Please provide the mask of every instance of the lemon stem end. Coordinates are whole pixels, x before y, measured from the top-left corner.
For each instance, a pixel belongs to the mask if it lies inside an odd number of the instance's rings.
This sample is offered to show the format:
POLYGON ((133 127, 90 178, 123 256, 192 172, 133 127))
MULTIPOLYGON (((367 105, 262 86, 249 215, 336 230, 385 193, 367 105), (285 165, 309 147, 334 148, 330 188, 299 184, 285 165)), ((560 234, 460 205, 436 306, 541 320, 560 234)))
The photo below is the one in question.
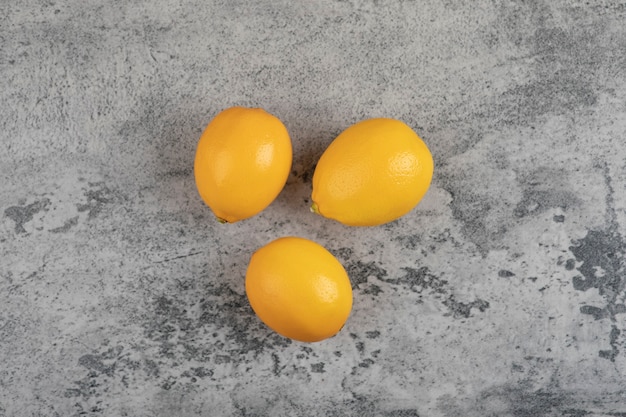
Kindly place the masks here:
POLYGON ((229 222, 225 219, 218 217, 216 217, 217 221, 222 224, 225 224, 229 222))
POLYGON ((320 214, 318 206, 315 202, 311 205, 310 210, 310 211, 314 213, 319 215, 320 214))

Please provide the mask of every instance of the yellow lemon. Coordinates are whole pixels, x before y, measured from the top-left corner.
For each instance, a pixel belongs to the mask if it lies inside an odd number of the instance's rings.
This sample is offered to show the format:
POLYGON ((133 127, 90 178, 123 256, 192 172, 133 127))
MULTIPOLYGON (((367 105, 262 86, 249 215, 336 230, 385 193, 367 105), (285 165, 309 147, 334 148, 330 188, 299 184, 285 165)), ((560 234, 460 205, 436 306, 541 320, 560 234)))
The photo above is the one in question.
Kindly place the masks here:
POLYGON ((341 133, 329 146, 322 155, 315 169, 313 180, 312 198, 313 202, 311 209, 322 216, 333 219, 350 226, 374 226, 392 221, 406 214, 416 206, 428 190, 432 178, 434 166, 432 156, 427 146, 411 128, 401 121, 387 118, 375 118, 362 121, 351 126, 341 133))
POLYGON ((307 239, 295 237, 284 237, 273 241, 257 250, 251 257, 246 274, 245 283, 246 294, 253 310, 266 325, 283 336, 303 342, 316 342, 333 336, 342 328, 350 313, 352 306, 352 289, 347 273, 341 264, 330 252, 320 245, 307 239))
POLYGON ((292 145, 287 129, 279 119, 262 109, 256 108, 233 107, 222 111, 209 123, 200 138, 197 147, 194 164, 194 173, 196 185, 200 196, 221 222, 234 222, 254 216, 271 204, 285 185, 292 163, 292 145))

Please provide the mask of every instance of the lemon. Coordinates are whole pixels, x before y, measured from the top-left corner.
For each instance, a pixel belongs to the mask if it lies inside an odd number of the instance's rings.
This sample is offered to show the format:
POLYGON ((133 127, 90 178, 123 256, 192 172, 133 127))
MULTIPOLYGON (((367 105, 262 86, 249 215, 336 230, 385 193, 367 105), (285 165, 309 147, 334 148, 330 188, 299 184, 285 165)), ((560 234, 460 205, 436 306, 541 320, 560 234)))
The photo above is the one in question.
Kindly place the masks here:
POLYGON ((284 237, 273 241, 257 250, 251 257, 246 274, 245 283, 246 294, 253 310, 266 325, 281 335, 298 341, 311 342, 321 341, 334 335, 342 328, 350 313, 352 306, 352 289, 347 273, 341 264, 330 252, 320 245, 310 240, 297 237, 284 237))
POLYGON ((375 226, 395 220, 411 211, 419 202, 428 190, 432 179, 434 166, 432 156, 427 146, 417 134, 407 125, 401 121, 387 118, 375 118, 359 122, 344 130, 329 146, 322 155, 314 171, 312 197, 313 202, 312 211, 350 226, 375 226))
POLYGON ((220 221, 231 223, 254 216, 271 204, 285 185, 292 163, 292 145, 287 129, 278 118, 260 108, 231 107, 219 113, 209 123, 200 138, 197 146, 194 164, 194 173, 196 185, 200 196, 220 221))

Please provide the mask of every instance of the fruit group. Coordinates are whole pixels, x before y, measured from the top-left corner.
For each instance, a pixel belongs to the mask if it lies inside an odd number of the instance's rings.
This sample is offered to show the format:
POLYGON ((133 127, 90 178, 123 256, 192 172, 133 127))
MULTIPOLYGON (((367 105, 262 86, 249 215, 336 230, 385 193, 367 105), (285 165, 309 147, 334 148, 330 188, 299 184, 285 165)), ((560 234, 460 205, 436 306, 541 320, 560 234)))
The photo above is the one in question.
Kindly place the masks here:
POLYGON ((329 146, 320 158, 313 175, 312 211, 350 226, 374 226, 392 221, 406 214, 416 206, 428 190, 433 174, 433 159, 428 147, 411 128, 399 120, 384 118, 376 118, 362 121, 351 126, 341 133, 329 146))
POLYGON ((316 342, 333 336, 342 328, 350 313, 352 306, 352 289, 347 273, 339 261, 321 245, 307 239, 295 237, 284 237, 273 241, 259 249, 252 255, 246 274, 245 283, 246 293, 253 310, 266 325, 283 336, 303 342, 316 342))
POLYGON ((196 185, 200 196, 221 222, 234 222, 254 216, 270 205, 285 185, 292 164, 292 145, 286 128, 280 120, 262 109, 256 108, 233 107, 220 112, 207 126, 198 142, 194 164, 194 173, 196 185))

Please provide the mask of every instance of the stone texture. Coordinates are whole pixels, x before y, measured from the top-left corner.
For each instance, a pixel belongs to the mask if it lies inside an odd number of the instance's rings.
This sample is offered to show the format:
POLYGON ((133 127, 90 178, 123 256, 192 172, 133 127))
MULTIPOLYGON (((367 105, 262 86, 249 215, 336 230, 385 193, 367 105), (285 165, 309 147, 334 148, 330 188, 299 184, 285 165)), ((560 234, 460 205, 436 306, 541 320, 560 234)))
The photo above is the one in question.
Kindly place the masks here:
POLYGON ((0 275, 0 416, 293 416, 619 416, 626 415, 626 193, 626 3, 619 1, 407 1, 157 1, 27 0, 0 4, 0 275), (317 157, 340 131, 360 119, 380 116, 399 118, 413 127, 430 146, 437 164, 432 187, 415 211, 394 223, 374 228, 348 228, 309 213, 311 178, 317 157), (282 194, 261 216, 232 225, 218 225, 195 191, 192 169, 196 140, 213 115, 231 105, 261 106, 283 119, 295 145, 293 171, 282 194), (354 309, 346 326, 337 337, 315 344, 294 343, 270 332, 253 314, 244 294, 243 277, 251 252, 273 239, 287 234, 311 238, 332 250, 346 267, 354 284, 354 309))

